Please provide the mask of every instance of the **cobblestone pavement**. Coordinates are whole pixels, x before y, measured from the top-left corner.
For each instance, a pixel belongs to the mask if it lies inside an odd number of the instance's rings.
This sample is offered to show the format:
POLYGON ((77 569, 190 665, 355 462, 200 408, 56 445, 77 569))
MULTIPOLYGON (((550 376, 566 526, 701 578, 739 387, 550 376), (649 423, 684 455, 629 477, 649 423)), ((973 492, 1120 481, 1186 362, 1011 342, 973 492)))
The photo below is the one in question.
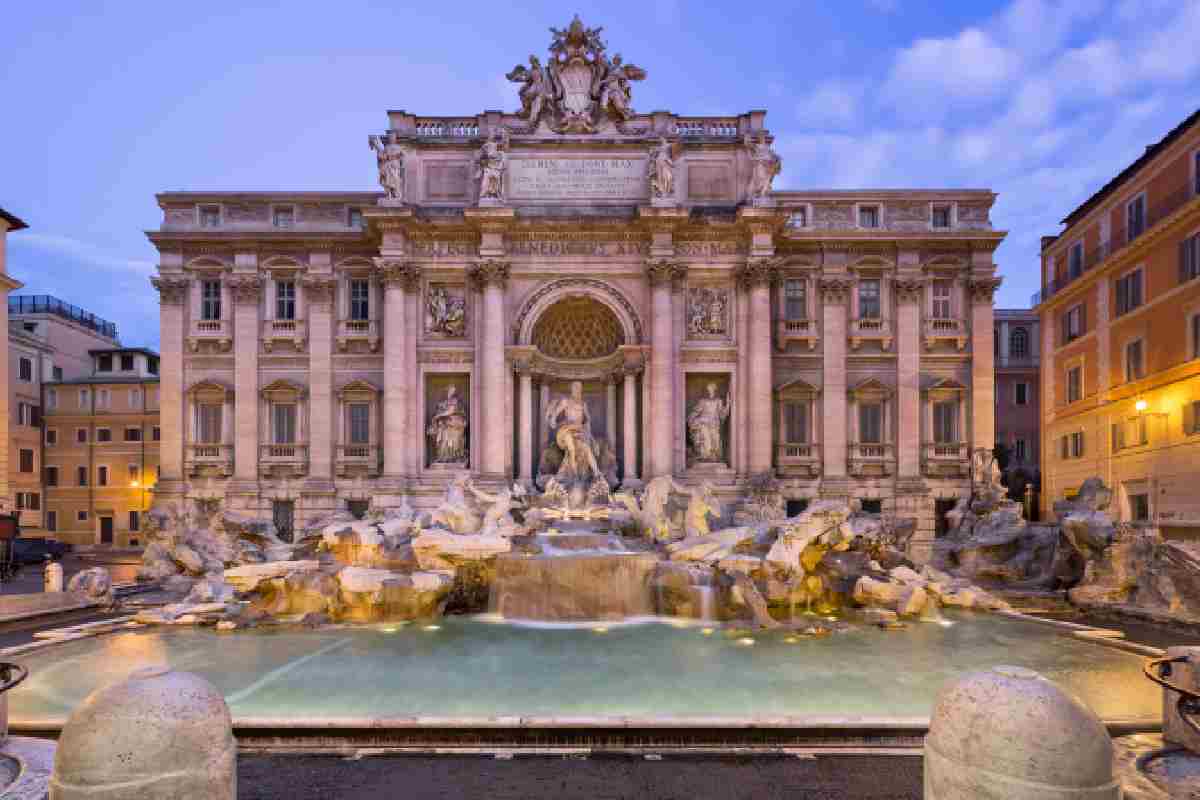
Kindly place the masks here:
POLYGON ((918 756, 822 756, 814 758, 787 756, 737 757, 664 755, 661 760, 627 757, 596 756, 587 758, 516 757, 508 761, 476 756, 409 756, 368 758, 357 760, 334 757, 242 755, 238 768, 239 800, 361 800, 400 797, 417 800, 548 798, 602 800, 699 800, 703 798, 770 800, 777 798, 816 800, 920 800, 922 793, 922 762, 918 756))

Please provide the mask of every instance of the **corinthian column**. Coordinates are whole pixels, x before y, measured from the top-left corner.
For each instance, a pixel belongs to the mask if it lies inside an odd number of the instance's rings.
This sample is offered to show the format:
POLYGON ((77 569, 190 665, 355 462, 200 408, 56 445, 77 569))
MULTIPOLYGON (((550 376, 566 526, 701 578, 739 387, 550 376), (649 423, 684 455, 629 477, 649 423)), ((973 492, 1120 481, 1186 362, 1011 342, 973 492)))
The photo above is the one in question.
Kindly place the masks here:
POLYGON ((676 421, 673 381, 675 366, 675 345, 673 333, 672 302, 672 283, 682 277, 685 268, 676 262, 666 259, 652 259, 646 263, 647 275, 652 287, 652 306, 650 384, 651 405, 650 426, 650 438, 645 469, 648 478, 673 474, 673 443, 676 421))
POLYGON ((919 478, 921 441, 920 436, 920 307, 924 285, 920 279, 900 278, 895 281, 894 287, 897 307, 896 328, 898 423, 898 478, 903 479, 919 478))
POLYGON ((260 441, 259 430, 258 353, 260 338, 260 303, 263 280, 258 274, 237 274, 226 280, 234 302, 233 315, 234 369, 235 376, 234 476, 237 481, 257 481, 258 462, 260 441))
POLYGON ((1002 279, 990 277, 972 278, 969 285, 971 300, 971 368, 972 382, 971 393, 972 415, 972 447, 992 449, 995 445, 994 319, 993 296, 1002 279))
POLYGON ((510 424, 507 412, 507 379, 504 349, 505 343, 504 292, 510 270, 509 262, 489 259, 474 264, 470 270, 470 275, 483 291, 483 308, 482 358, 479 366, 480 390, 478 394, 483 404, 480 419, 486 420, 482 434, 481 471, 486 478, 496 480, 506 479, 506 433, 510 424))
POLYGON ((420 281, 420 269, 414 262, 378 257, 375 261, 384 290, 383 336, 384 344, 383 440, 384 456, 384 477, 396 478, 404 476, 408 468, 406 454, 414 445, 411 439, 408 409, 415 400, 411 365, 406 355, 408 351, 405 308, 407 293, 415 291, 420 281))
POLYGON ((771 471, 773 462, 772 385, 771 338, 771 314, 770 291, 778 276, 777 261, 772 258, 751 258, 741 271, 739 276, 748 293, 748 385, 749 411, 748 471, 752 476, 771 471))
POLYGON ((161 275, 151 279, 160 296, 160 425, 161 429, 159 483, 166 481, 180 481, 183 477, 183 453, 185 438, 183 399, 184 386, 183 359, 185 329, 184 305, 187 299, 190 280, 184 275, 161 275))
POLYGON ((532 486, 532 468, 534 433, 532 375, 528 362, 514 363, 514 371, 519 377, 519 401, 518 472, 521 483, 527 487, 532 486))
POLYGON ((637 413, 637 375, 641 367, 626 366, 624 370, 623 385, 624 389, 623 398, 624 437, 623 454, 623 487, 634 488, 638 483, 638 457, 637 448, 638 444, 637 413))
POLYGON ((838 496, 844 495, 847 472, 847 391, 846 368, 847 316, 846 303, 851 284, 848 278, 824 278, 820 285, 822 298, 823 384, 822 388, 823 426, 822 432, 823 478, 822 490, 838 496))

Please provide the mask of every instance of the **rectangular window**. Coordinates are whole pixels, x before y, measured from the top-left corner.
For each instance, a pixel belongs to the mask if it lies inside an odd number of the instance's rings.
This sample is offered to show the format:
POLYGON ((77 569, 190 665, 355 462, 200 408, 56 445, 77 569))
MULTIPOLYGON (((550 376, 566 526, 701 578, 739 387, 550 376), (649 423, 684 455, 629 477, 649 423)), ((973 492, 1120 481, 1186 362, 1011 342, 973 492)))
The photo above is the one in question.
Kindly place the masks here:
POLYGON ((111 429, 106 428, 96 428, 96 441, 99 443, 107 443, 112 441, 111 429))
POLYGON ((1028 404, 1029 384, 1025 382, 1019 382, 1015 384, 1014 401, 1016 405, 1023 406, 1028 404))
POLYGON ((809 412, 810 404, 806 402, 789 402, 784 404, 784 432, 785 442, 790 444, 809 443, 809 412))
POLYGON ((150 374, 157 375, 159 371, 159 358, 151 356, 147 358, 147 369, 150 374))
POLYGON ((154 426, 152 429, 152 441, 157 442, 161 440, 161 428, 158 426, 154 426))
POLYGON ((292 228, 294 221, 294 211, 292 206, 281 206, 275 208, 273 212, 273 225, 277 228, 292 228))
POLYGON ((1130 520, 1136 522, 1144 522, 1149 521, 1150 517, 1149 498, 1149 494, 1132 494, 1129 496, 1130 514, 1130 520))
POLYGON ((221 284, 219 280, 204 280, 202 286, 201 319, 207 321, 216 321, 221 319, 221 284))
POLYGON ((1179 261, 1179 282, 1184 283, 1200 276, 1200 232, 1180 242, 1179 261))
POLYGON ((1184 430, 1185 434, 1191 434, 1200 433, 1200 400, 1196 400, 1184 406, 1184 430))
POLYGON ((122 354, 120 357, 120 370, 126 372, 133 371, 135 368, 135 357, 131 354, 122 354))
POLYGON ((89 410, 90 394, 88 389, 80 389, 78 397, 79 401, 79 406, 81 410, 89 410))
POLYGON ((789 216, 788 223, 788 227, 795 228, 802 228, 807 227, 808 223, 807 206, 800 206, 792 209, 789 216))
POLYGON ((222 442, 222 416, 223 408, 221 404, 212 403, 210 404, 201 404, 196 407, 196 442, 210 444, 216 444, 222 442))
POLYGON ((1128 203, 1127 208, 1127 241, 1132 241, 1145 231, 1146 219, 1146 198, 1143 193, 1128 203))
POLYGON ((140 514, 138 510, 130 510, 128 517, 128 530, 132 532, 138 531, 140 526, 140 514))
POLYGON ((947 319, 951 318, 952 312, 951 303, 952 289, 952 285, 951 281, 945 280, 935 280, 932 286, 932 316, 937 319, 947 319))
POLYGON ((288 281, 280 281, 276 283, 276 320, 295 320, 296 285, 294 281, 288 281))
POLYGON ((126 428, 124 434, 124 440, 127 442, 138 442, 142 441, 142 432, 141 428, 126 428))
POLYGON ((1013 452, 1015 460, 1019 463, 1025 463, 1028 458, 1028 451, 1026 439, 1021 438, 1017 438, 1014 442, 1013 452))
POLYGON ((370 281, 365 279, 352 279, 350 283, 350 319, 358 321, 365 321, 369 319, 370 301, 370 281))
POLYGON ((1138 268, 1118 279, 1116 283, 1116 315, 1121 315, 1139 307, 1143 302, 1143 274, 1142 269, 1138 268))
POLYGON ((200 206, 199 211, 199 219, 201 227, 210 228, 220 227, 220 206, 208 206, 200 206))
POLYGON ((83 487, 88 485, 88 476, 87 467, 83 466, 79 466, 77 469, 77 486, 83 487))
POLYGON ((1081 458, 1084 454, 1084 434, 1081 430, 1070 434, 1070 453, 1072 458, 1081 458))
POLYGON ((868 228, 873 229, 879 227, 879 219, 880 215, 878 206, 861 206, 859 209, 859 226, 862 228, 868 228))
POLYGON ((97 467, 97 486, 108 486, 108 467, 105 465, 101 465, 97 467))
POLYGON ((863 319, 877 319, 881 316, 880 295, 880 279, 864 279, 859 281, 859 317, 863 319))
POLYGON ((802 279, 787 279, 784 286, 785 302, 785 320, 803 320, 807 318, 806 282, 802 279))
POLYGON ((951 227, 952 215, 952 210, 950 206, 942 205, 935 205, 932 209, 932 227, 936 229, 947 229, 951 227))
POLYGON ((76 442, 82 444, 87 443, 88 439, 88 430, 85 428, 77 428, 76 431, 76 442))
POLYGON ((1082 397, 1082 367, 1076 366, 1067 370, 1067 403, 1073 403, 1079 401, 1082 397))
POLYGON ((1070 247, 1068 255, 1068 276, 1072 279, 1079 277, 1083 271, 1083 243, 1077 242, 1070 247))
POLYGON ((1141 339, 1126 343, 1125 352, 1125 375, 1126 381, 1134 381, 1144 377, 1143 352, 1143 343, 1141 339))
POLYGON ((24 382, 32 382, 33 378, 33 363, 31 359, 23 357, 21 357, 19 361, 19 379, 24 382))
POLYGON ((129 464, 128 467, 129 479, 132 484, 139 481, 140 471, 138 464, 129 464))
POLYGON ((272 435, 274 444, 294 444, 296 440, 296 405, 279 403, 272 406, 272 435))
POLYGON ((52 369, 52 376, 53 380, 58 381, 62 381, 64 376, 62 367, 58 366, 54 366, 52 369))
POLYGON ((1192 316, 1190 320, 1191 336, 1191 358, 1200 358, 1200 313, 1192 316))
POLYGON ((77 521, 82 522, 86 522, 88 519, 88 511, 84 510, 78 510, 77 513, 77 521))
POLYGON ((46 512, 45 519, 45 526, 48 531, 57 531, 57 512, 52 510, 46 512))
POLYGON ((46 405, 48 410, 53 410, 57 409, 58 403, 57 389, 50 388, 46 390, 46 405))
POLYGON ((934 441, 938 443, 950 444, 958 442, 957 432, 958 422, 958 403, 954 401, 944 401, 933 404, 933 413, 934 441))
POLYGON ((1083 335, 1084 329, 1084 308, 1082 304, 1073 307, 1067 311, 1063 318, 1063 342, 1067 343, 1076 339, 1083 335))
POLYGON ((57 443, 57 429, 46 429, 46 446, 55 446, 57 443))
POLYGON ((369 422, 370 418, 370 406, 366 403, 353 403, 348 406, 349 444, 368 444, 370 440, 369 422))
POLYGON ((138 409, 142 403, 142 395, 140 389, 129 389, 129 405, 131 409, 138 409))
POLYGON ((102 354, 97 357, 97 372, 111 372, 113 369, 113 356, 110 354, 102 354))
POLYGON ((882 405, 877 403, 859 404, 859 439, 860 443, 877 444, 882 443, 882 405))
POLYGON ((40 494, 33 492, 19 492, 16 494, 17 510, 28 510, 35 511, 40 510, 40 494))
POLYGON ((45 477, 45 482, 48 487, 57 487, 59 484, 59 468, 56 466, 47 466, 44 471, 45 477))
POLYGON ((352 208, 348 210, 348 226, 355 229, 361 229, 363 226, 363 217, 361 209, 352 208))
POLYGON ((96 409, 105 410, 110 407, 110 391, 107 389, 98 389, 96 395, 96 409))
POLYGON ((34 451, 31 449, 21 449, 19 452, 19 471, 22 473, 34 473, 34 451))

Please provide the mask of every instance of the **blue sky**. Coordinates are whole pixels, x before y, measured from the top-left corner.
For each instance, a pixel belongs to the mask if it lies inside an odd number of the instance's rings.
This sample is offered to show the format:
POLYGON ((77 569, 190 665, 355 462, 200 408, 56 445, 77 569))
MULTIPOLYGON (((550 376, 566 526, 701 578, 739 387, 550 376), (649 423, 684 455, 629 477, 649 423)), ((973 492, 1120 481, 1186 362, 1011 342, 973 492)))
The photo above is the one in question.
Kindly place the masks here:
POLYGON ((0 75, 5 76, 0 134, 0 205, 28 221, 32 230, 10 236, 9 270, 33 292, 50 292, 119 323, 125 343, 157 347, 157 297, 148 283, 157 255, 142 233, 160 222, 154 192, 183 189, 374 189, 375 163, 365 137, 384 128, 389 107, 424 114, 465 114, 517 107, 515 88, 502 74, 531 53, 545 54, 549 26, 564 26, 576 10, 588 25, 604 25, 609 48, 649 71, 649 79, 635 87, 634 108, 691 114, 728 113, 764 108, 785 164, 778 188, 987 187, 999 192, 993 222, 1011 233, 995 256, 1006 281, 997 303, 1023 307, 1038 284, 1038 237, 1058 231, 1062 217, 1200 104, 1200 0, 1093 0, 917 3, 906 0, 710 3, 664 0, 501 3, 407 3, 396 0, 180 3, 70 1, 7 4, 0 32, 0 75))

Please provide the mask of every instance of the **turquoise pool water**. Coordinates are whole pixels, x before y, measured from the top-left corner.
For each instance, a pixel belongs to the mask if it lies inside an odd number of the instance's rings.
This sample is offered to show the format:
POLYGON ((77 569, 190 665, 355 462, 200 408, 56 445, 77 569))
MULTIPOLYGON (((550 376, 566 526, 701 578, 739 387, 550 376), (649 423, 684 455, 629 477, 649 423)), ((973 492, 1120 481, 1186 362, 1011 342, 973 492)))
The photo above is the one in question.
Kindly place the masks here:
POLYGON ((21 657, 32 676, 10 695, 10 716, 15 723, 60 723, 89 692, 142 666, 162 662, 203 675, 224 693, 235 720, 265 717, 288 720, 429 717, 552 716, 744 718, 791 716, 863 716, 928 717, 940 686, 969 671, 1004 663, 1033 668, 1077 695, 1105 719, 1153 719, 1160 715, 1160 696, 1141 674, 1141 657, 1066 636, 1058 629, 1010 618, 965 612, 947 615, 950 624, 915 624, 894 633, 866 626, 820 638, 796 637, 784 632, 731 631, 661 621, 601 627, 556 628, 519 626, 478 618, 445 618, 433 626, 417 623, 389 626, 221 632, 189 628, 147 628, 71 642, 21 657))

